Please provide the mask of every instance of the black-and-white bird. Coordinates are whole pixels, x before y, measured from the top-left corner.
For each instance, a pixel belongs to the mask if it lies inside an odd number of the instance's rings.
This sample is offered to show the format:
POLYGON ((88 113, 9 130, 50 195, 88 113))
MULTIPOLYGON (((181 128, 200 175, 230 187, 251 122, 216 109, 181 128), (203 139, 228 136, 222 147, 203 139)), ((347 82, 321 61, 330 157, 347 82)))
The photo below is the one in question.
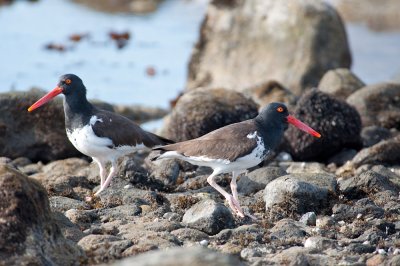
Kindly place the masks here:
POLYGON ((86 99, 86 89, 81 79, 77 76, 73 74, 67 74, 60 77, 59 83, 55 88, 32 105, 28 110, 30 112, 41 106, 59 94, 65 94, 64 103, 65 123, 66 131, 68 138, 78 151, 93 158, 100 168, 101 188, 96 192, 95 196, 108 187, 112 179, 117 174, 117 159, 123 156, 141 149, 151 148, 159 145, 163 145, 173 143, 172 141, 145 131, 129 119, 117 114, 96 108, 86 99), (108 176, 106 166, 108 162, 111 162, 111 166, 108 176))
POLYGON ((154 148, 152 149, 161 151, 161 154, 152 158, 154 160, 166 158, 176 158, 181 159, 195 165, 211 167, 214 171, 207 179, 208 183, 224 196, 228 202, 231 209, 239 216, 244 217, 244 213, 239 203, 236 180, 238 176, 249 168, 257 165, 264 160, 267 156, 280 142, 285 130, 287 129, 289 123, 310 134, 318 138, 322 136, 310 127, 290 115, 286 106, 281 103, 271 103, 262 110, 256 118, 222 127, 203 136, 195 139, 168 145, 154 148), (230 184, 232 193, 231 195, 221 187, 214 181, 214 177, 219 174, 232 172, 232 179, 230 184))

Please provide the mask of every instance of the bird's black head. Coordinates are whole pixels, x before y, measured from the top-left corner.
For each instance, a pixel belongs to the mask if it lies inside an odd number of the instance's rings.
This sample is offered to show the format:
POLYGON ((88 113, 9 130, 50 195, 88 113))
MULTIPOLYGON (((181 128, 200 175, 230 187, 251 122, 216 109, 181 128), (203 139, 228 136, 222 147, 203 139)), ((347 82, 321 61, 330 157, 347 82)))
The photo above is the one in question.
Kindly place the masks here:
POLYGON ((289 113, 287 107, 282 103, 278 103, 274 102, 269 104, 265 107, 262 110, 257 117, 256 120, 263 124, 270 126, 277 127, 282 127, 284 131, 288 126, 288 119, 289 113))
POLYGON ((61 76, 59 81, 56 87, 36 102, 30 107, 29 106, 28 111, 32 111, 46 103, 56 96, 62 93, 66 96, 66 101, 73 104, 77 106, 87 103, 86 94, 86 89, 81 79, 77 76, 73 74, 66 74, 61 76))
POLYGON ((306 132, 316 137, 321 137, 321 135, 310 127, 294 117, 290 115, 286 106, 282 103, 271 103, 265 107, 259 114, 255 119, 261 126, 264 129, 268 131, 274 130, 277 132, 282 132, 288 128, 288 123, 289 123, 306 132))
POLYGON ((62 89, 62 93, 67 96, 76 94, 77 95, 86 95, 86 89, 81 79, 77 76, 73 74, 65 74, 60 77, 59 82, 57 86, 62 89))

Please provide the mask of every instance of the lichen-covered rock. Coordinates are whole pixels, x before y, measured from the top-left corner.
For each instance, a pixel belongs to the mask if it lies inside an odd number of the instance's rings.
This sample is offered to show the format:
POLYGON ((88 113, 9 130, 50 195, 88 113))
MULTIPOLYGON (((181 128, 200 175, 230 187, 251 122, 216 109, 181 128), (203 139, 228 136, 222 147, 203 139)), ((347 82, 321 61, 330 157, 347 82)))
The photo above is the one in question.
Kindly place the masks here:
POLYGON ((286 1, 263 0, 239 1, 214 0, 210 2, 205 19, 200 30, 200 37, 192 55, 189 66, 189 76, 187 86, 190 89, 201 87, 227 87, 239 91, 272 80, 276 80, 299 95, 304 89, 317 85, 319 80, 327 70, 341 67, 349 67, 351 63, 351 58, 345 30, 339 16, 332 6, 322 1, 309 0, 301 1, 294 0, 286 1))
POLYGON ((199 137, 207 133, 224 126, 230 124, 253 118, 258 114, 257 109, 257 105, 251 100, 246 98, 240 93, 222 89, 206 89, 208 90, 199 89, 184 94, 178 101, 170 116, 169 122, 165 125, 166 129, 167 137, 177 141, 182 141, 199 137))
POLYGON ((353 93, 365 85, 359 78, 348 69, 344 68, 340 68, 338 69, 330 70, 326 72, 320 81, 318 87, 322 92, 328 93, 340 99, 344 100, 353 93))
POLYGON ((360 134, 361 130, 361 122, 360 117, 356 110, 348 104, 316 89, 312 89, 301 97, 294 112, 294 116, 309 125, 320 133, 322 137, 318 139, 297 129, 296 127, 290 126, 285 135, 289 148, 290 152, 295 159, 300 160, 312 160, 321 161, 325 160, 339 151, 345 148, 352 148, 359 149, 362 145, 360 134))
POLYGON ((74 243, 69 240, 65 239, 61 233, 60 229, 52 218, 46 191, 38 182, 28 178, 19 172, 5 165, 0 165, 0 243, 0 264, 5 265, 78 265, 85 261, 85 254, 74 243))
POLYGON ((270 217, 270 218, 275 220, 287 217, 298 218, 303 214, 307 212, 313 211, 317 213, 326 212, 331 202, 330 200, 335 197, 337 188, 336 180, 333 175, 320 173, 312 174, 306 173, 298 174, 293 174, 282 176, 274 180, 267 185, 264 191, 264 197, 266 212, 270 217))
POLYGON ((363 126, 374 126, 372 125, 381 126, 387 128, 395 128, 400 129, 400 84, 394 83, 379 83, 381 84, 369 85, 358 90, 349 96, 346 101, 357 109, 361 117, 363 126))

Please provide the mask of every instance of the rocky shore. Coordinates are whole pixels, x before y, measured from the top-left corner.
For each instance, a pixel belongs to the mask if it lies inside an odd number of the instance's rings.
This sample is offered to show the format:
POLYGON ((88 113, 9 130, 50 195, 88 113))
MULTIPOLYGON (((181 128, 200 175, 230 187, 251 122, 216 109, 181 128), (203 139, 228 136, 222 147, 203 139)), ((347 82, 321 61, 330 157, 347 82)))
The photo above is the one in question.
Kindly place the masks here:
MULTIPOLYGON (((121 158, 118 163, 118 175, 109 187, 97 197, 92 197, 100 183, 98 167, 74 148, 66 137, 61 100, 54 101, 32 114, 25 111, 43 92, 38 90, 22 93, 13 92, 0 94, 0 247, 0 265, 254 265, 400 265, 400 83, 366 84, 350 71, 351 53, 348 48, 345 31, 339 15, 331 5, 318 1, 288 1, 287 5, 274 0, 234 1, 212 0, 190 63, 187 89, 167 115, 163 110, 96 103, 99 107, 123 114, 139 123, 166 115, 162 135, 179 141, 197 137, 222 126, 254 117, 261 106, 270 101, 284 101, 295 116, 320 132, 323 138, 317 139, 292 128, 288 129, 281 144, 271 157, 238 179, 239 197, 245 211, 254 215, 256 220, 234 216, 219 193, 206 182, 211 169, 191 165, 175 159, 150 162, 151 152, 142 152, 121 158)), ((230 175, 222 175, 217 178, 217 183, 229 190, 230 175)))

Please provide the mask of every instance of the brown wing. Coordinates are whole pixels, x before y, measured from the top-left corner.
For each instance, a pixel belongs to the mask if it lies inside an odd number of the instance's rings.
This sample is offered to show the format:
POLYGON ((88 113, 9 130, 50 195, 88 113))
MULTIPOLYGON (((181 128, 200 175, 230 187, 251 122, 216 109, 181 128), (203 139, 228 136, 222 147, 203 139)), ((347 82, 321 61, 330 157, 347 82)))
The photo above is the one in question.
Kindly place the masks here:
POLYGON ((248 120, 242 122, 229 125, 211 132, 199 138, 178 143, 155 148, 155 150, 170 151, 176 151, 186 156, 204 156, 215 159, 226 159, 232 161, 236 160, 239 157, 245 156, 253 151, 257 144, 257 138, 248 138, 247 135, 256 131, 256 127, 253 120, 248 120))
POLYGON ((169 140, 146 131, 141 128, 136 124, 127 118, 111 112, 102 110, 96 113, 97 119, 101 119, 101 121, 96 122, 92 127, 95 134, 100 137, 107 137, 112 139, 114 146, 120 146, 127 145, 134 146, 143 143, 145 146, 150 148, 159 145, 163 145, 173 143, 173 141, 169 140))

